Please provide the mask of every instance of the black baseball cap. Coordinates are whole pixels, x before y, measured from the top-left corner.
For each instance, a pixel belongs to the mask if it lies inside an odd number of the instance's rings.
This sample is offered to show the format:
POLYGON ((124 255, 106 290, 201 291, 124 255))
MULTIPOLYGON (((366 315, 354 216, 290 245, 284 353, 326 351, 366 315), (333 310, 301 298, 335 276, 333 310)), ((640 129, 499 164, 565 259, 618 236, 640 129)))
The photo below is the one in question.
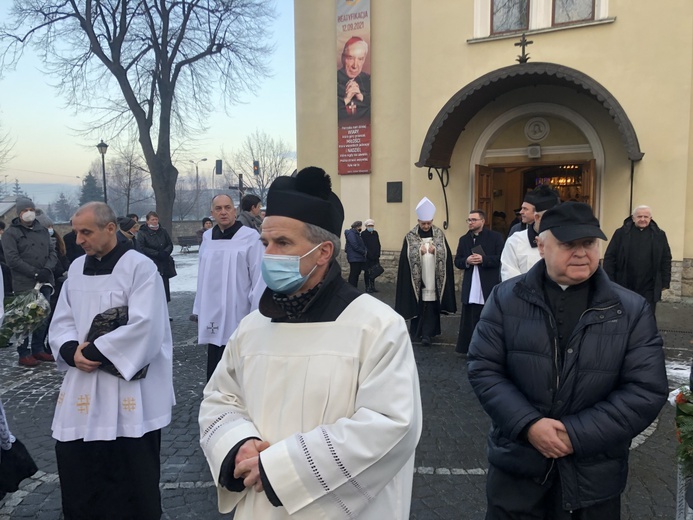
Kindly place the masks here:
POLYGON ((588 204, 577 202, 565 202, 554 207, 546 211, 541 219, 539 232, 550 230, 555 237, 562 242, 569 242, 584 238, 599 238, 603 240, 608 240, 600 228, 598 219, 593 214, 592 209, 588 204))

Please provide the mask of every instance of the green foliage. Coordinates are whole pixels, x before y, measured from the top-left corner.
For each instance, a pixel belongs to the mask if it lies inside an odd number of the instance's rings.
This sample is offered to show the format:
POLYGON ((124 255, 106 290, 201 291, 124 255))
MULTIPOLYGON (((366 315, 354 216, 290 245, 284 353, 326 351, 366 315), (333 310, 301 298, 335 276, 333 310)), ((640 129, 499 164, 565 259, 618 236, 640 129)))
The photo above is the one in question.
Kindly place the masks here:
POLYGON ((90 173, 84 177, 79 202, 80 206, 89 202, 96 201, 104 202, 104 200, 102 187, 98 183, 95 177, 90 173))

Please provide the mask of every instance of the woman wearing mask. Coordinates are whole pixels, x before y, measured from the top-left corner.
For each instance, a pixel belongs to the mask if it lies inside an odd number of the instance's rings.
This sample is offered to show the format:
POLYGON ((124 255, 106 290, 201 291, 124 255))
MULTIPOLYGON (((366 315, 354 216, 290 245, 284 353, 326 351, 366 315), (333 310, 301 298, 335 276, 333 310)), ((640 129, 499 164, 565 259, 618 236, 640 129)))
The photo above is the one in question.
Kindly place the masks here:
POLYGON ((163 280, 167 301, 170 301, 170 297, 169 278, 173 276, 173 262, 171 255, 173 248, 172 240, 166 230, 159 225, 159 218, 157 212, 151 211, 146 216, 146 226, 141 228, 138 232, 136 246, 139 251, 154 261, 163 280))

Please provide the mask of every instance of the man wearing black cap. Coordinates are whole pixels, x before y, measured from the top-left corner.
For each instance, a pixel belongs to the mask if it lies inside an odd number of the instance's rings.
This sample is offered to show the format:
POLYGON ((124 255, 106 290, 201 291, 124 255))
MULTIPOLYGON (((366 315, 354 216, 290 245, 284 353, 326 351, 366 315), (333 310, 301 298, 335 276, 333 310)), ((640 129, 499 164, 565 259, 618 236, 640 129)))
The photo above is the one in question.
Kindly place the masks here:
POLYGON ((508 238, 502 251, 500 276, 503 281, 526 272, 541 259, 536 239, 538 235, 541 218, 544 212, 560 203, 560 197, 558 193, 547 185, 540 185, 527 196, 534 206, 534 223, 526 229, 517 232, 508 238))
POLYGON ((336 258, 340 250, 339 236, 344 216, 340 199, 332 192, 330 179, 321 168, 308 167, 293 177, 278 177, 270 187, 261 238, 266 247, 261 270, 268 287, 260 301, 259 310, 246 317, 230 339, 221 362, 206 387, 200 410, 201 444, 217 486, 220 513, 228 513, 235 507, 235 520, 304 518, 408 520, 413 476, 414 451, 421 431, 421 409, 417 371, 405 322, 392 308, 343 281, 336 258))
POLYGON ((498 284, 486 305, 471 343, 468 361, 469 381, 493 423, 488 442, 489 469, 487 479, 488 520, 537 518, 610 520, 620 518, 620 496, 626 484, 629 447, 632 439, 656 419, 668 393, 661 338, 646 300, 612 282, 599 266, 599 241, 606 239, 588 204, 567 201, 545 212, 540 223, 539 249, 543 258, 527 273, 498 284))

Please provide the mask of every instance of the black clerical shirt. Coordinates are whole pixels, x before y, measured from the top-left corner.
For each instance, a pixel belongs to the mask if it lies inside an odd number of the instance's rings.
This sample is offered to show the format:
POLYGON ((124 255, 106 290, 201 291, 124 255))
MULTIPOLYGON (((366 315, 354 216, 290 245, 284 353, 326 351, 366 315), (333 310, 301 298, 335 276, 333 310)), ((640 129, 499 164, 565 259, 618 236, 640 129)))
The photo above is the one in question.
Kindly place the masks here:
POLYGON ((212 234, 212 240, 229 240, 233 238, 237 231, 243 227, 242 223, 236 219, 235 223, 225 230, 221 230, 218 224, 213 227, 212 234))

